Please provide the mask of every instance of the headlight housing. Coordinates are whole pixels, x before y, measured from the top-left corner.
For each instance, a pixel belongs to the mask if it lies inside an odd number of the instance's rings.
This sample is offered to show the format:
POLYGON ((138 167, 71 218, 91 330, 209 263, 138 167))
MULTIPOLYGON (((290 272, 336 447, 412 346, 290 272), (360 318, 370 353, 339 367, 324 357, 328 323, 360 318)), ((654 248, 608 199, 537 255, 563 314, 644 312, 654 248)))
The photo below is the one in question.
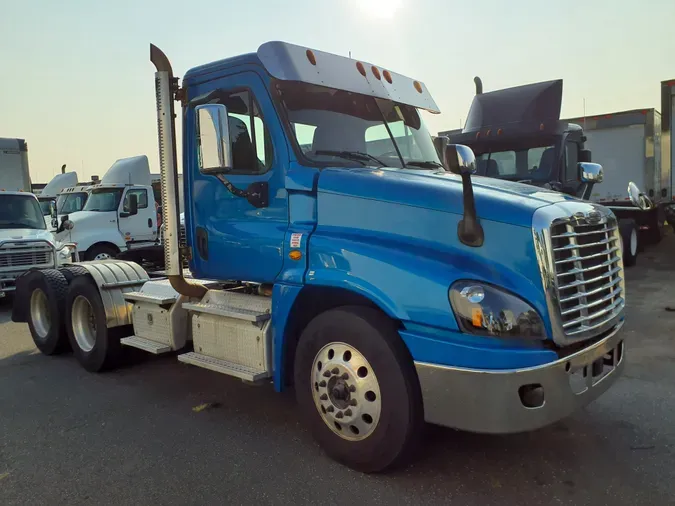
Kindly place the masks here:
POLYGON ((546 339, 543 321, 535 309, 518 297, 501 289, 482 282, 466 280, 456 281, 451 287, 449 294, 451 304, 461 330, 470 334, 485 336, 509 338, 546 339))

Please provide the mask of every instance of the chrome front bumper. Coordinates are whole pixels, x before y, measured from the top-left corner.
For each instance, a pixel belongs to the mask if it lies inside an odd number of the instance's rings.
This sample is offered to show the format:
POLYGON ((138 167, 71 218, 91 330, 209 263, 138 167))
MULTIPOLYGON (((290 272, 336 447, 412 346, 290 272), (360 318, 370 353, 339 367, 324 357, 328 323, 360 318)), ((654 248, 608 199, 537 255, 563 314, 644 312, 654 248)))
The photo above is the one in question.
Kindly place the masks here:
POLYGON ((624 342, 621 336, 622 321, 602 340, 569 356, 546 365, 516 370, 477 370, 456 368, 419 362, 415 363, 422 391, 426 422, 478 433, 513 433, 533 430, 548 425, 566 417, 589 403, 607 390, 620 375, 625 363, 624 342), (533 389, 541 395, 540 386, 543 390, 543 402, 540 395, 531 396, 533 389))

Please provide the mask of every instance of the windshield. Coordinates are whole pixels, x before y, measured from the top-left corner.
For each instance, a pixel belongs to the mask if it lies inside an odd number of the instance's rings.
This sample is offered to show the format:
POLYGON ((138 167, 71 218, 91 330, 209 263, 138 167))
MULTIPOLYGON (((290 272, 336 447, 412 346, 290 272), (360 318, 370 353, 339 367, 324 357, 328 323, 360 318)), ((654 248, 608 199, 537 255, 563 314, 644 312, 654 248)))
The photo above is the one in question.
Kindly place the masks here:
POLYGON ((74 213, 82 210, 87 199, 87 192, 78 192, 76 193, 71 193, 59 195, 56 202, 57 212, 60 215, 74 213))
POLYGON ((551 144, 541 146, 526 148, 511 149, 495 148, 500 150, 486 152, 477 156, 477 174, 489 177, 518 181, 550 182, 554 176, 553 172, 556 167, 557 158, 555 145, 551 144))
POLYGON ((430 135, 417 111, 414 107, 355 93, 307 84, 289 81, 278 83, 282 103, 300 149, 306 158, 321 165, 366 166, 380 167, 437 168, 441 165, 430 135))
POLYGON ((21 195, 2 195, 0 198, 0 229, 15 229, 19 228, 40 229, 46 229, 45 221, 38 202, 34 197, 21 195))
POLYGON ((54 201, 54 199, 50 198, 41 198, 43 199, 38 199, 40 208, 43 215, 44 216, 48 216, 51 214, 50 209, 50 203, 54 201))
POLYGON ((98 211, 102 212, 115 211, 118 209, 121 198, 123 192, 123 188, 104 188, 93 190, 89 196, 83 209, 85 211, 98 211))

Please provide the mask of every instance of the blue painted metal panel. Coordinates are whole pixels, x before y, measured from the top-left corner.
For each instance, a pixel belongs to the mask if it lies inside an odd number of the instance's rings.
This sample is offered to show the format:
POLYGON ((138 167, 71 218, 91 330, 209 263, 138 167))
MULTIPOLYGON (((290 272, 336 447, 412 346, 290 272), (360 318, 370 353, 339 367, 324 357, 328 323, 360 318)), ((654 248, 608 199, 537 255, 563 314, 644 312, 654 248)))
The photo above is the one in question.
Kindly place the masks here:
POLYGON ((471 369, 488 370, 499 370, 532 367, 548 363, 558 358, 554 351, 544 348, 541 341, 533 340, 505 340, 498 338, 482 337, 413 324, 409 324, 406 328, 398 332, 416 361, 471 369))
POLYGON ((289 214, 287 193, 285 187, 285 176, 289 155, 285 134, 275 110, 263 79, 255 72, 247 71, 213 79, 190 88, 189 100, 217 89, 248 89, 252 91, 261 110, 274 147, 274 164, 267 173, 254 175, 226 174, 227 179, 236 187, 243 188, 256 181, 266 181, 269 185, 269 206, 261 209, 254 208, 246 199, 233 196, 216 176, 202 174, 199 170, 195 135, 194 110, 191 106, 187 108, 184 125, 184 178, 189 197, 186 202, 186 228, 189 244, 193 245, 194 256, 190 266, 196 276, 211 279, 241 279, 250 281, 273 282, 283 267, 283 245, 288 227, 289 214), (209 260, 200 257, 196 244, 195 235, 197 226, 204 228, 208 234, 209 260))
POLYGON ((284 335, 291 309, 303 286, 300 286, 278 283, 274 285, 272 297, 272 306, 273 360, 273 378, 275 390, 282 391, 284 387, 284 379, 285 373, 284 366, 286 349, 284 335))

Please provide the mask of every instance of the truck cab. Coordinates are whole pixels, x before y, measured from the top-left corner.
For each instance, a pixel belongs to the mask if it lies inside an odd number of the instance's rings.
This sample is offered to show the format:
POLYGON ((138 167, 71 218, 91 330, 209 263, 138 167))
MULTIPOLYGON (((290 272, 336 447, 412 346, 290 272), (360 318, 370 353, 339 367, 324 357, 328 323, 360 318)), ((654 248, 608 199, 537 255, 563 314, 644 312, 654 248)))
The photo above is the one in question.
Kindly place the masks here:
MULTIPOLYGON (((563 85, 562 79, 530 84, 484 93, 482 81, 475 77, 476 91, 465 125, 462 129, 440 132, 438 139, 447 138, 448 142, 464 144, 472 148, 477 158, 477 174, 487 177, 523 183, 553 190, 585 200, 591 200, 595 185, 602 183, 604 177, 602 165, 591 162, 591 151, 586 148, 587 137, 579 123, 560 120, 563 85)), ((624 247, 624 260, 628 266, 635 265, 639 247, 638 223, 633 219, 627 219, 621 214, 620 230, 624 247)), ((624 190, 626 198, 630 194, 624 190)))
MULTIPOLYGON (((157 215, 153 189, 150 182, 148 159, 143 155, 119 160, 113 164, 99 184, 88 188, 86 200, 81 210, 65 213, 67 203, 78 204, 82 199, 67 197, 58 211, 60 216, 56 235, 57 239, 76 243, 84 258, 88 260, 99 260, 111 258, 123 251, 152 244, 157 241, 157 215)), ((66 195, 79 195, 83 193, 71 191, 66 195)))
POLYGON ((37 198, 33 194, 25 192, 0 190, 0 297, 15 290, 15 280, 23 274, 32 269, 51 269, 77 260, 77 253, 75 245, 54 240, 52 233, 47 228, 37 198))
MULTIPOLYGON (((299 414, 323 449, 338 461, 364 472, 382 471, 402 463, 413 451, 425 421, 479 433, 525 432, 553 423, 586 405, 612 385, 624 367, 624 292, 623 265, 615 217, 605 208, 545 188, 474 176, 477 161, 470 147, 448 144, 439 157, 419 111, 440 112, 424 83, 376 65, 284 42, 267 42, 254 53, 224 59, 188 70, 180 86, 164 53, 151 45, 155 76, 164 232, 165 279, 154 280, 136 263, 117 259, 81 263, 62 303, 67 338, 79 363, 91 372, 115 366, 121 344, 156 354, 179 352, 178 361, 252 382, 272 382, 278 392, 294 385, 299 414), (186 244, 180 245, 175 116, 181 118, 186 244), (189 261, 190 276, 184 276, 183 261, 189 261), (175 100, 183 106, 176 116, 175 100)), ((25 280, 27 293, 50 288, 39 275, 25 280)), ((48 354, 64 337, 57 333, 49 346, 41 344, 48 354)))
POLYGON ((58 174, 43 188, 38 197, 42 213, 44 217, 45 223, 48 229, 52 228, 53 213, 58 195, 66 188, 76 186, 78 182, 78 177, 76 172, 63 173, 58 174))

